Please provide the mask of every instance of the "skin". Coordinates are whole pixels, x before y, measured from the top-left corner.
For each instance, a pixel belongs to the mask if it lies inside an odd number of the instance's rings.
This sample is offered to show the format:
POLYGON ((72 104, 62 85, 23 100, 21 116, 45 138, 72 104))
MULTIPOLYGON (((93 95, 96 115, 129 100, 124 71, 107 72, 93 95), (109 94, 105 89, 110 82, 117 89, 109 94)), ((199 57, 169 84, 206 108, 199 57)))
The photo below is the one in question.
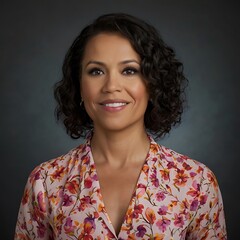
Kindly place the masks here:
POLYGON ((107 212, 117 235, 119 232, 130 202, 140 173, 147 154, 149 149, 149 140, 147 136, 144 124, 144 116, 148 102, 149 96, 143 77, 140 72, 140 57, 132 47, 129 41, 120 35, 109 33, 101 33, 90 39, 86 46, 82 64, 82 73, 80 81, 81 95, 83 99, 85 108, 87 112, 93 121, 94 127, 94 132, 91 144, 92 152, 97 171, 104 203, 107 212))

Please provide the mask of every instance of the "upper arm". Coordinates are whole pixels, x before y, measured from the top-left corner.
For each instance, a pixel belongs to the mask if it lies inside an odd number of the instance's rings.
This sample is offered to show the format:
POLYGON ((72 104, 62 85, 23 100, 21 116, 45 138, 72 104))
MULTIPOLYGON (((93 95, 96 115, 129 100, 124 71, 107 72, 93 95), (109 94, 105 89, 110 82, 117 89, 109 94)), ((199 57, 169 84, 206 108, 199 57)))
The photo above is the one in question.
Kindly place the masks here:
POLYGON ((48 218, 48 212, 49 206, 48 208, 47 192, 44 185, 44 175, 39 166, 33 170, 28 179, 20 205, 16 227, 15 232, 15 240, 26 239, 51 239, 51 235, 49 223, 48 218))
POLYGON ((219 186, 215 177, 211 170, 205 168, 202 175, 200 189, 200 193, 198 199, 199 204, 197 209, 193 216, 191 223, 188 229, 187 239, 198 239, 196 240, 205 239, 203 240, 212 239, 219 239, 223 240, 227 239, 226 230, 223 202, 219 186))

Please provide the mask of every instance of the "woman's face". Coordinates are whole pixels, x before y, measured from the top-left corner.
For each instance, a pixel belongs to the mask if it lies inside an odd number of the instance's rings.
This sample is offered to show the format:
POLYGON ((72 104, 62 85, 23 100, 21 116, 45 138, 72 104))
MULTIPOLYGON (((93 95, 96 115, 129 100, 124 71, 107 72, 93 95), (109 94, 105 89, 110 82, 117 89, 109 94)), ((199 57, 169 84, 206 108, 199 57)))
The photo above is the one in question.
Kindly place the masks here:
POLYGON ((82 62, 82 73, 80 83, 81 89, 81 93, 86 111, 93 121, 94 129, 99 128, 107 130, 118 130, 125 129, 129 127, 144 127, 144 116, 148 101, 149 96, 145 84, 143 77, 140 71, 140 57, 132 47, 129 41, 120 35, 111 33, 101 33, 90 39, 86 46, 82 62))

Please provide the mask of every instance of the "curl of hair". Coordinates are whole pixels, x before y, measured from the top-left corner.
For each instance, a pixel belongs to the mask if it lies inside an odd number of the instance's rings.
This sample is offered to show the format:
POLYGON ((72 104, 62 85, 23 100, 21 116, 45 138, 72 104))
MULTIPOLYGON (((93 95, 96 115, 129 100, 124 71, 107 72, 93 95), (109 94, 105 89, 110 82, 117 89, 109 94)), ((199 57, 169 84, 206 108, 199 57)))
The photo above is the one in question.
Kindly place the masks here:
POLYGON ((81 103, 80 88, 81 64, 84 53, 85 47, 89 39, 100 33, 114 33, 119 34, 128 39, 134 49, 139 55, 141 59, 141 71, 146 83, 150 98, 145 114, 144 119, 146 129, 157 138, 163 137, 165 134, 169 133, 172 127, 181 122, 181 116, 183 112, 185 97, 184 91, 187 84, 187 80, 184 75, 183 70, 183 64, 176 59, 174 50, 170 47, 166 45, 154 27, 142 20, 127 14, 118 13, 102 15, 91 24, 84 28, 72 44, 65 57, 62 69, 63 75, 62 80, 55 84, 54 93, 55 98, 58 104, 55 110, 57 120, 62 120, 66 128, 67 132, 71 137, 76 139, 85 136, 88 130, 93 129, 93 123, 81 103))

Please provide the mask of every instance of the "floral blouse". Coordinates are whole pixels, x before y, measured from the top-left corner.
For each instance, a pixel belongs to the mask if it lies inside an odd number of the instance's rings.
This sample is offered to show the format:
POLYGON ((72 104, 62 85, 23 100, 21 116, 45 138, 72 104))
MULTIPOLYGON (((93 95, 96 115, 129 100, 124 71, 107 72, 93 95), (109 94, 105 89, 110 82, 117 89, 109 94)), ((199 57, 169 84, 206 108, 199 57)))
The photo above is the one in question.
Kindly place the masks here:
POLYGON ((177 240, 189 239, 193 240, 208 239, 227 239, 222 198, 217 181, 213 173, 204 165, 165 147, 159 145, 150 137, 150 149, 143 166, 118 236, 117 236, 105 209, 94 161, 92 156, 90 144, 90 136, 85 143, 72 150, 67 154, 43 163, 32 171, 29 177, 21 203, 16 227, 15 240, 31 240, 35 239, 44 240, 56 239, 61 240, 81 239, 85 240, 96 239, 129 239, 177 240))

